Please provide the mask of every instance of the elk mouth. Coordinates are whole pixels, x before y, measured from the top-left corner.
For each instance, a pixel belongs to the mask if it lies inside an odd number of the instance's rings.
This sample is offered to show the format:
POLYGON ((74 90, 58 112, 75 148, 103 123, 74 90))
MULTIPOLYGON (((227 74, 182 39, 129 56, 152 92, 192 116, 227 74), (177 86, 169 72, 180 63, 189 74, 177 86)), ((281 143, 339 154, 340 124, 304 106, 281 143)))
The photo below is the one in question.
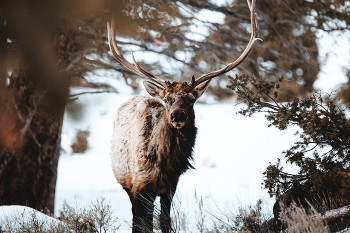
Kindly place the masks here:
POLYGON ((184 111, 182 110, 175 110, 170 116, 170 121, 172 125, 174 128, 181 129, 185 124, 186 119, 186 115, 184 111))
POLYGON ((177 129, 181 129, 185 124, 185 122, 180 122, 172 121, 171 123, 173 127, 177 129))

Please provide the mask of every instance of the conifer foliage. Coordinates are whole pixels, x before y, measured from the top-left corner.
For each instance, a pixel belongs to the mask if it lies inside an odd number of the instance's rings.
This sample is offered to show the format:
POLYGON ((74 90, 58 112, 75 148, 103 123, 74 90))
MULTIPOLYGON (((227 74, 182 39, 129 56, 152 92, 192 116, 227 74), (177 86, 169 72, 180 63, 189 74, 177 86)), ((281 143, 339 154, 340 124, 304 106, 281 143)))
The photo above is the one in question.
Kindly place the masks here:
POLYGON ((306 199, 320 210, 324 211, 335 206, 350 204, 350 184, 349 180, 350 172, 349 166, 350 160, 350 125, 345 113, 346 109, 339 106, 332 95, 319 92, 310 95, 302 99, 296 97, 290 102, 278 102, 279 89, 282 78, 273 83, 268 83, 262 78, 254 78, 241 75, 234 78, 230 77, 231 84, 227 86, 238 95, 238 100, 247 103, 247 108, 241 109, 240 113, 246 116, 250 116, 255 113, 261 112, 265 113, 270 126, 276 126, 280 131, 296 124, 301 130, 295 133, 300 137, 291 147, 283 152, 285 161, 298 167, 298 174, 293 174, 285 171, 280 160, 274 164, 270 164, 265 171, 263 184, 271 196, 278 198, 283 198, 287 205, 294 200, 306 205, 306 199))

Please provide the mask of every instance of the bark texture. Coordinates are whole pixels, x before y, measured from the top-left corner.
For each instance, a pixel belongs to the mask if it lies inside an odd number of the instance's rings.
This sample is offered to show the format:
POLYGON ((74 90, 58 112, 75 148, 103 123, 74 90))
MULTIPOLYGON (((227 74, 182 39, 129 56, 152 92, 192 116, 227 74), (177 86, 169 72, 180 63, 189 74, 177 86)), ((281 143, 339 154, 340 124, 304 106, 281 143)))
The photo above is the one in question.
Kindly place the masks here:
POLYGON ((64 109, 63 104, 51 102, 52 92, 39 90, 36 84, 32 82, 29 69, 23 69, 19 72, 12 75, 10 84, 8 88, 6 98, 1 100, 0 127, 1 125, 0 142, 0 205, 6 205, 15 204, 26 205, 39 210, 43 210, 47 209, 52 213, 54 209, 54 199, 57 174, 57 167, 60 150, 61 132, 64 109), (53 104, 54 108, 48 106, 53 104))

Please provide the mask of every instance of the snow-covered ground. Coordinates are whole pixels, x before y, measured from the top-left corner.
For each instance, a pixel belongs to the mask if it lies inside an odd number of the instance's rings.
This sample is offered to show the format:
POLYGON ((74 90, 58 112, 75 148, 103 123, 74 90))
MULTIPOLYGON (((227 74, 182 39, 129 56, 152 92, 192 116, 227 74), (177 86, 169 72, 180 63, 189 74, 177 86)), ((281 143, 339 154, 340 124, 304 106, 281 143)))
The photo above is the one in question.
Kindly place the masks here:
POLYGON ((25 223, 30 222, 34 219, 39 223, 46 223, 47 225, 54 224, 59 222, 56 218, 50 217, 36 210, 29 207, 23 206, 14 205, 10 206, 1 206, 0 211, 0 233, 1 231, 1 226, 3 227, 8 225, 8 224, 13 228, 17 229, 20 225, 20 223, 25 223))

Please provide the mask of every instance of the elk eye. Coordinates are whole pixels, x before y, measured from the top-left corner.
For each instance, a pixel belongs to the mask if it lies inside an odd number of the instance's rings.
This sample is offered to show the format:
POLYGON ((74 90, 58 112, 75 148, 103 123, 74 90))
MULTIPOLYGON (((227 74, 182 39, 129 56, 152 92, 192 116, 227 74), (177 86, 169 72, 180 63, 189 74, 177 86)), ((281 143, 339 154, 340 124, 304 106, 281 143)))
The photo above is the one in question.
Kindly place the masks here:
POLYGON ((175 100, 173 98, 169 97, 168 98, 164 98, 163 101, 168 104, 171 105, 173 104, 175 100))
POLYGON ((173 105, 174 100, 173 99, 168 97, 169 98, 165 98, 162 100, 166 103, 171 105, 172 103, 173 105))

